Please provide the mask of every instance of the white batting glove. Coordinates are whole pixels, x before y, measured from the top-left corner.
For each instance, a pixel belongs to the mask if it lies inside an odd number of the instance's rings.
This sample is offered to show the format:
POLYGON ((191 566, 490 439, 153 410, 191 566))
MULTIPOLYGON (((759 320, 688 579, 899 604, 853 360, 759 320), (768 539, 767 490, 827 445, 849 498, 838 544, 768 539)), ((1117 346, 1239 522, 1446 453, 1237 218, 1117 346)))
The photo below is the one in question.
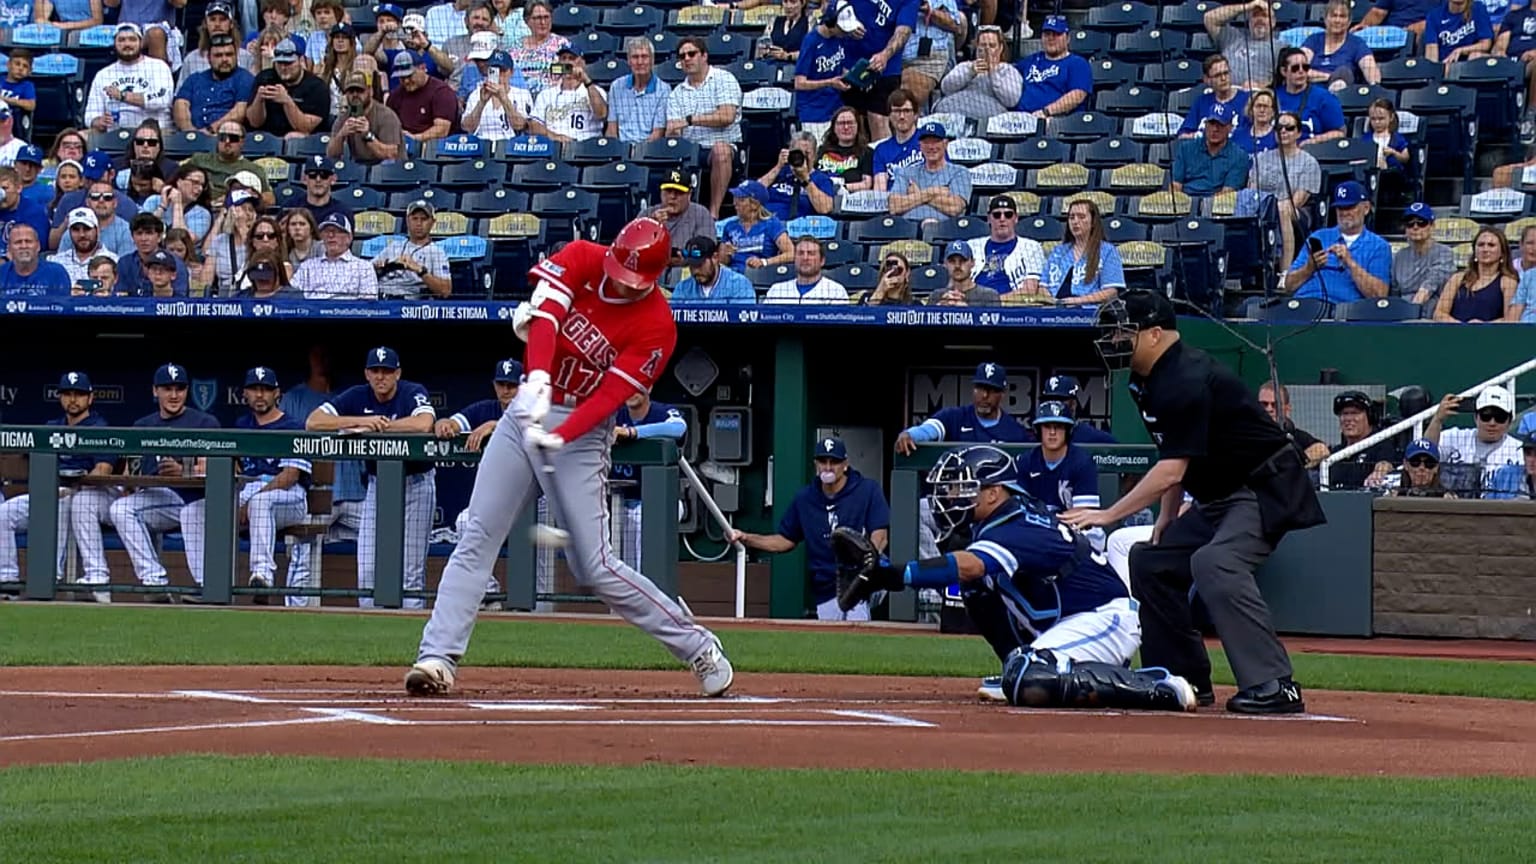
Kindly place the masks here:
POLYGON ((542 370, 535 370, 527 374, 525 380, 520 386, 511 406, 515 416, 528 424, 539 424, 549 412, 551 395, 549 372, 542 370))
POLYGON ((525 431, 525 442, 548 452, 556 451, 562 448, 565 442, 562 436, 544 430, 538 423, 528 427, 525 431))

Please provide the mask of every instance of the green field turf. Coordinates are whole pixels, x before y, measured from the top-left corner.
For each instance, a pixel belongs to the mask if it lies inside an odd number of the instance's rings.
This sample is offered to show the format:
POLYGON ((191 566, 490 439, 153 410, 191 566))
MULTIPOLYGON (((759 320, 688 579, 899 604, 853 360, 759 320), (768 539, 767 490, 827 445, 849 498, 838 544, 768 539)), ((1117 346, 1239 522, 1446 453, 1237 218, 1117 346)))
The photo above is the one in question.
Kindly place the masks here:
POLYGON ((428 862, 509 861, 852 862, 1401 862, 1469 860, 1518 861, 1529 857, 1536 783, 1498 779, 1441 780, 965 774, 909 772, 747 770, 658 766, 612 768, 274 758, 179 757, 162 759, 0 770, 8 810, 0 818, 0 847, 7 862, 428 862))
MULTIPOLYGON (((282 665, 407 665, 412 661, 423 622, 421 618, 380 614, 339 614, 61 604, 6 603, 0 606, 0 665, 241 664, 282 665)), ((722 630, 731 660, 740 671, 943 676, 976 676, 994 673, 997 662, 981 638, 808 628, 797 630, 722 630)), ((679 666, 659 645, 632 627, 568 621, 489 617, 478 624, 466 665, 633 669, 673 669, 679 666)), ((1536 699, 1536 679, 1530 664, 1317 654, 1294 657, 1298 681, 1312 688, 1536 699)), ((1217 684, 1232 684, 1232 677, 1219 652, 1213 652, 1217 684)))

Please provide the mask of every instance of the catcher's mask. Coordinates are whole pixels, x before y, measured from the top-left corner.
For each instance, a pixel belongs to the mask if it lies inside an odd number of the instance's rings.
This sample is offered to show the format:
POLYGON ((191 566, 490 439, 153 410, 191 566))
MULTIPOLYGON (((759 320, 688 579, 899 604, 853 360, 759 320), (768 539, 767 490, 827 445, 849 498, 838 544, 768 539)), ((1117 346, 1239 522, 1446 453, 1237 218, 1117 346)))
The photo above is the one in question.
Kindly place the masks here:
POLYGON ((1156 327, 1176 330, 1177 320, 1172 304, 1166 297, 1151 291, 1135 290, 1125 292, 1100 307, 1097 318, 1098 336, 1095 340, 1095 347, 1106 365, 1111 371, 1129 367, 1137 342, 1136 337, 1140 332, 1156 327))
POLYGON ((986 444, 947 451, 931 469, 926 479, 931 491, 927 497, 931 513, 941 531, 940 541, 970 522, 981 489, 988 486, 1002 486, 1018 494, 1025 493, 1018 481, 1017 469, 1012 456, 998 448, 986 444))

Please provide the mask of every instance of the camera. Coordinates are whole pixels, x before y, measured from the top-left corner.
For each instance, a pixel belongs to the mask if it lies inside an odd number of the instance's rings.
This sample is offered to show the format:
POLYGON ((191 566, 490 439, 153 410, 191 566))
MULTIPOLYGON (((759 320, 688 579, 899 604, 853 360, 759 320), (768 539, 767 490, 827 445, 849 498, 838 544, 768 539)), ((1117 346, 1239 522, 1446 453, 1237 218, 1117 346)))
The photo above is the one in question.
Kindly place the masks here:
POLYGON ((552 75, 563 75, 568 74, 571 70, 571 64, 556 62, 549 65, 549 73, 552 75))
POLYGON ((798 169, 804 167, 807 162, 807 158, 804 152, 798 149, 791 149, 787 157, 788 164, 793 168, 798 169))

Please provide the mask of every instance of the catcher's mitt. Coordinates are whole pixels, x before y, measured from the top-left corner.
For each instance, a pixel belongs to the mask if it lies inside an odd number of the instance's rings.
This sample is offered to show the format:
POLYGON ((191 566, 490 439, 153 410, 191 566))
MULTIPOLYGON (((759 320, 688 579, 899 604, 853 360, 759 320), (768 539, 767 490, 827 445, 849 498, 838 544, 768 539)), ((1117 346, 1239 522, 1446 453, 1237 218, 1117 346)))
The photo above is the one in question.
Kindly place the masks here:
POLYGON ((831 538, 834 554, 839 566, 838 587, 838 603, 841 610, 847 612, 879 590, 901 590, 904 586, 901 572, 893 567, 865 535, 846 527, 839 527, 834 530, 831 538))

